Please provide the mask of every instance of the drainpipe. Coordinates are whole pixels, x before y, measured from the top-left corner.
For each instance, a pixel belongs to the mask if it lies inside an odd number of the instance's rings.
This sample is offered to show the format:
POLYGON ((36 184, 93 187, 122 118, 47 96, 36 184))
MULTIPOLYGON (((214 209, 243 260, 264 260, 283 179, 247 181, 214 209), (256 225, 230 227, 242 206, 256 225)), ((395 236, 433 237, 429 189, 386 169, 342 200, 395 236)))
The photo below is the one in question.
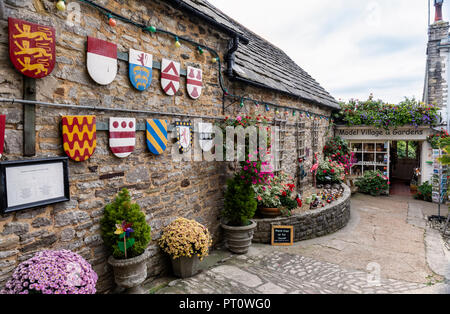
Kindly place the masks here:
POLYGON ((233 67, 235 63, 235 53, 237 50, 239 46, 239 38, 240 37, 236 36, 229 42, 229 49, 226 54, 225 59, 227 63, 227 76, 231 78, 234 78, 233 67))
POLYGON ((4 0, 0 0, 0 19, 2 20, 6 20, 6 15, 4 3, 4 0))

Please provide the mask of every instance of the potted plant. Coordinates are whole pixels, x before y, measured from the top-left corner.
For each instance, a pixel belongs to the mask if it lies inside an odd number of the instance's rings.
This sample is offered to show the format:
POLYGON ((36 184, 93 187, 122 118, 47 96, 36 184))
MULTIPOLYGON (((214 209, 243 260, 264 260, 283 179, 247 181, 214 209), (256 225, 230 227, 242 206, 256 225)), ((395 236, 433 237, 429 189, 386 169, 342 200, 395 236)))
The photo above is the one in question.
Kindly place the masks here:
POLYGON ((163 231, 161 238, 159 240, 159 244, 163 251, 170 255, 174 273, 177 276, 183 278, 188 278, 198 273, 198 269, 199 261, 203 260, 208 254, 209 247, 212 245, 212 240, 209 232, 207 228, 201 224, 193 220, 189 220, 184 218, 178 218, 167 226, 163 231))
POLYGON ((45 250, 37 253, 31 258, 19 264, 12 276, 6 284, 4 289, 0 291, 0 294, 95 294, 98 277, 90 265, 84 258, 77 254, 68 250, 61 250, 57 251, 45 250))
POLYGON ((292 193, 296 185, 287 183, 288 176, 282 172, 274 177, 269 183, 262 185, 252 185, 255 192, 258 203, 258 208, 261 215, 266 218, 270 218, 277 217, 284 214, 289 215, 291 211, 297 207, 297 201, 292 199, 292 193))
POLYGON ((147 276, 147 272, 146 261, 149 257, 149 253, 146 249, 151 239, 151 228, 146 222, 144 213, 141 210, 139 205, 131 202, 131 198, 128 189, 123 189, 118 195, 113 202, 109 204, 105 207, 104 214, 100 222, 102 238, 105 244, 112 254, 108 259, 108 263, 113 267, 116 285, 126 289, 126 293, 137 294, 143 293, 141 285, 147 276))
POLYGON ((225 195, 224 208, 221 213, 222 219, 221 227, 224 229, 224 237, 227 248, 232 252, 238 254, 246 254, 251 245, 254 231, 257 225, 256 222, 250 220, 254 217, 257 207, 257 202, 255 197, 255 193, 251 185, 247 184, 237 176, 232 179, 228 180, 225 195))

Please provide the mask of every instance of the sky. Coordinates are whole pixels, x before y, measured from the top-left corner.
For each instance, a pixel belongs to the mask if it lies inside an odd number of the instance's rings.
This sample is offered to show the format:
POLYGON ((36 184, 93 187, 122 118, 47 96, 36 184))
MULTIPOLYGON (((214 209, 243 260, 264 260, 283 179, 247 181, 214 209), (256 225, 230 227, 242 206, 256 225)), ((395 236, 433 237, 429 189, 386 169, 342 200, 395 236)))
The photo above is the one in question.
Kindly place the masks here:
MULTIPOLYGON (((428 38, 428 0, 294 0, 212 0, 207 0, 229 16, 282 50, 338 100, 367 99, 371 92, 375 98, 391 103, 397 103, 406 97, 422 100, 426 62, 426 49, 428 38)), ((450 4, 444 0, 443 17, 447 22, 450 18, 450 4)), ((431 22, 434 22, 434 6, 431 0, 431 22)))

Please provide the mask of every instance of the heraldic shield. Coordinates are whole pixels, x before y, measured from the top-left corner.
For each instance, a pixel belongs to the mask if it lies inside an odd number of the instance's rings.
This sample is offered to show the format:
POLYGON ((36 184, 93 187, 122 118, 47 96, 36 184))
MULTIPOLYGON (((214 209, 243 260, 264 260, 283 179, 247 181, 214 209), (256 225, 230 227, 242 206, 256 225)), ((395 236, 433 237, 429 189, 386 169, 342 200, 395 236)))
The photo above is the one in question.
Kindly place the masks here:
POLYGON ((132 118, 110 118, 109 133, 109 141, 111 150, 116 157, 120 158, 124 158, 129 156, 134 150, 136 142, 136 119, 132 118))
POLYGON ((191 146, 193 134, 192 129, 192 122, 180 122, 176 121, 175 124, 177 132, 177 139, 180 152, 180 153, 184 153, 189 151, 191 146))
POLYGON ((92 79, 96 82, 101 85, 107 85, 113 82, 117 74, 118 65, 117 62, 117 45, 103 40, 91 37, 88 37, 87 52, 87 66, 88 72, 92 79))
POLYGON ((155 155, 159 155, 163 153, 166 149, 168 140, 168 129, 166 120, 154 120, 148 119, 146 122, 146 135, 147 145, 150 151, 155 155))
POLYGON ((140 91, 144 91, 151 85, 152 79, 152 73, 153 59, 152 55, 141 51, 130 49, 129 54, 129 77, 132 84, 136 89, 140 91))
POLYGON ((4 144, 5 131, 6 119, 6 115, 0 115, 0 158, 1 158, 3 154, 4 144))
POLYGON ((66 154, 73 160, 79 162, 85 161, 91 157, 95 151, 96 147, 96 116, 62 116, 63 147, 66 154))
POLYGON ((188 66, 187 69, 187 89, 189 96, 193 99, 197 99, 201 96, 203 84, 202 83, 202 70, 200 69, 188 66))
POLYGON ((178 90, 180 86, 180 63, 166 59, 162 59, 161 66, 161 84, 163 89, 166 94, 170 96, 174 96, 178 90))
POLYGON ((8 18, 9 30, 9 49, 10 59, 16 69, 26 76, 37 79, 42 78, 48 75, 53 71, 55 64, 55 29, 51 27, 41 25, 27 22, 22 20, 12 18, 8 18))

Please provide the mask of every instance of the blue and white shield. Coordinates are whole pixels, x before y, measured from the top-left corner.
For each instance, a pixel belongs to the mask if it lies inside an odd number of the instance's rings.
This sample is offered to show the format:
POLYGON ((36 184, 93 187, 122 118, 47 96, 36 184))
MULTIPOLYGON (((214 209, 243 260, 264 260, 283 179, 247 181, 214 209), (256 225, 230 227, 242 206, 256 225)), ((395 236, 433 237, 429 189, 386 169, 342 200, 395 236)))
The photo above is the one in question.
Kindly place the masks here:
POLYGON ((130 49, 129 54, 129 74, 130 80, 132 84, 137 90, 142 91, 146 90, 151 84, 152 80, 152 71, 153 59, 152 55, 141 51, 130 49))

